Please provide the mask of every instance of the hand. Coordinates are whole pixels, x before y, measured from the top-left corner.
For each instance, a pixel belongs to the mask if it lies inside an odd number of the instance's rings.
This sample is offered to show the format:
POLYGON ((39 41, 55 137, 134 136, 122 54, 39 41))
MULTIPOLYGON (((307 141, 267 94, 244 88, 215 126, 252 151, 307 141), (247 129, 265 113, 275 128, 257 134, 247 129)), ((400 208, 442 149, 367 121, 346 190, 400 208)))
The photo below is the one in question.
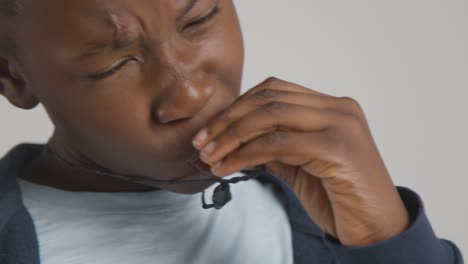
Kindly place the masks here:
POLYGON ((406 209, 396 189, 374 142, 364 114, 359 104, 353 99, 346 97, 334 97, 291 83, 274 78, 270 78, 242 95, 229 107, 212 119, 194 138, 194 146, 201 151, 201 160, 209 164, 215 164, 211 172, 217 176, 225 176, 245 168, 263 164, 267 170, 289 184, 310 216, 324 231, 338 239, 344 246, 364 246, 391 238, 405 230, 409 221, 406 209))

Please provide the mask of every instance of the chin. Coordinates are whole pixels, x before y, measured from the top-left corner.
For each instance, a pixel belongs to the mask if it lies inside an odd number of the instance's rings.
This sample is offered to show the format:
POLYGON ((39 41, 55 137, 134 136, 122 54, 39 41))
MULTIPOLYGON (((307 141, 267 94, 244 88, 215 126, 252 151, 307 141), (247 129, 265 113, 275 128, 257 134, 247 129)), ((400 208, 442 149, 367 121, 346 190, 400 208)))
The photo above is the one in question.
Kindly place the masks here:
MULTIPOLYGON (((209 177, 207 173, 210 168, 205 164, 200 161, 198 153, 194 150, 193 152, 188 160, 185 164, 187 166, 187 170, 186 175, 177 179, 182 181, 187 180, 199 180, 212 178, 217 176, 211 176, 209 177), (199 164, 202 163, 202 165, 199 164)), ((213 185, 217 183, 217 181, 202 181, 204 182, 188 183, 183 183, 167 185, 160 185, 160 188, 173 192, 183 194, 194 194, 199 193, 213 185)))

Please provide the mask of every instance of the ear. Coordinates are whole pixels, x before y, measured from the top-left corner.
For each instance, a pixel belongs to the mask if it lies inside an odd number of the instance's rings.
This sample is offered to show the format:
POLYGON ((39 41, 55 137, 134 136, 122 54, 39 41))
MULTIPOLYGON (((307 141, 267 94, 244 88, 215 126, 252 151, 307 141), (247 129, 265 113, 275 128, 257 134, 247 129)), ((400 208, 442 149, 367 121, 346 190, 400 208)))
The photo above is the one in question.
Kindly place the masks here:
POLYGON ((11 60, 10 61, 0 55, 0 93, 9 100, 9 102, 17 107, 24 109, 31 109, 35 107, 39 104, 39 100, 34 96, 26 86, 26 83, 23 76, 19 70, 18 66, 11 60))

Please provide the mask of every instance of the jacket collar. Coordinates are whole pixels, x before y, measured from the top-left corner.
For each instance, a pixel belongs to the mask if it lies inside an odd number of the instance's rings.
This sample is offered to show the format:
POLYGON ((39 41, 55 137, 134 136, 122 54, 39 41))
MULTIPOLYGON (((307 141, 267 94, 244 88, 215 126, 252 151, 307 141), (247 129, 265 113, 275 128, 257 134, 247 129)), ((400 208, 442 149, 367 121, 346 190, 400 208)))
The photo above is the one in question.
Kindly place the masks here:
MULTIPOLYGON (((0 208, 2 208, 2 214, 0 214, 0 230, 16 210, 22 206, 21 194, 16 179, 23 165, 33 159, 42 152, 45 146, 44 144, 36 144, 24 143, 16 146, 7 153, 0 161, 0 208)), ((311 219, 294 193, 291 188, 277 177, 267 172, 263 172, 257 179, 263 183, 269 183, 273 185, 276 192, 278 192, 284 205, 290 220, 292 228, 296 231, 311 235, 320 237, 324 234, 320 229, 311 219)))

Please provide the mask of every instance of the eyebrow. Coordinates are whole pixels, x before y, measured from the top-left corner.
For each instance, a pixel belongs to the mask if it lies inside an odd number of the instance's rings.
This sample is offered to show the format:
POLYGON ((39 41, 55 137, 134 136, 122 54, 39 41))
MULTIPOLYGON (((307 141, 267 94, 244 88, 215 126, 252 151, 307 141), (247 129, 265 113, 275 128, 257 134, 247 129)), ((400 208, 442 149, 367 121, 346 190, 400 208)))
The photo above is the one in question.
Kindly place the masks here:
POLYGON ((113 37, 112 41, 100 40, 94 40, 89 42, 85 44, 86 48, 85 53, 79 55, 76 60, 80 61, 94 56, 98 54, 103 50, 111 50, 115 52, 121 51, 127 49, 137 43, 142 39, 138 36, 134 37, 125 36, 120 38, 113 37))
MULTIPOLYGON (((111 50, 117 52, 127 49, 137 43, 142 41, 141 35, 134 36, 130 37, 129 34, 123 34, 122 25, 119 18, 117 14, 109 13, 104 19, 106 24, 111 27, 114 31, 114 37, 110 40, 93 40, 85 44, 86 50, 83 54, 79 55, 76 59, 77 61, 81 61, 94 56, 98 54, 103 50, 111 50)), ((197 4, 199 0, 190 0, 186 6, 182 10, 179 18, 184 16, 197 4)))

